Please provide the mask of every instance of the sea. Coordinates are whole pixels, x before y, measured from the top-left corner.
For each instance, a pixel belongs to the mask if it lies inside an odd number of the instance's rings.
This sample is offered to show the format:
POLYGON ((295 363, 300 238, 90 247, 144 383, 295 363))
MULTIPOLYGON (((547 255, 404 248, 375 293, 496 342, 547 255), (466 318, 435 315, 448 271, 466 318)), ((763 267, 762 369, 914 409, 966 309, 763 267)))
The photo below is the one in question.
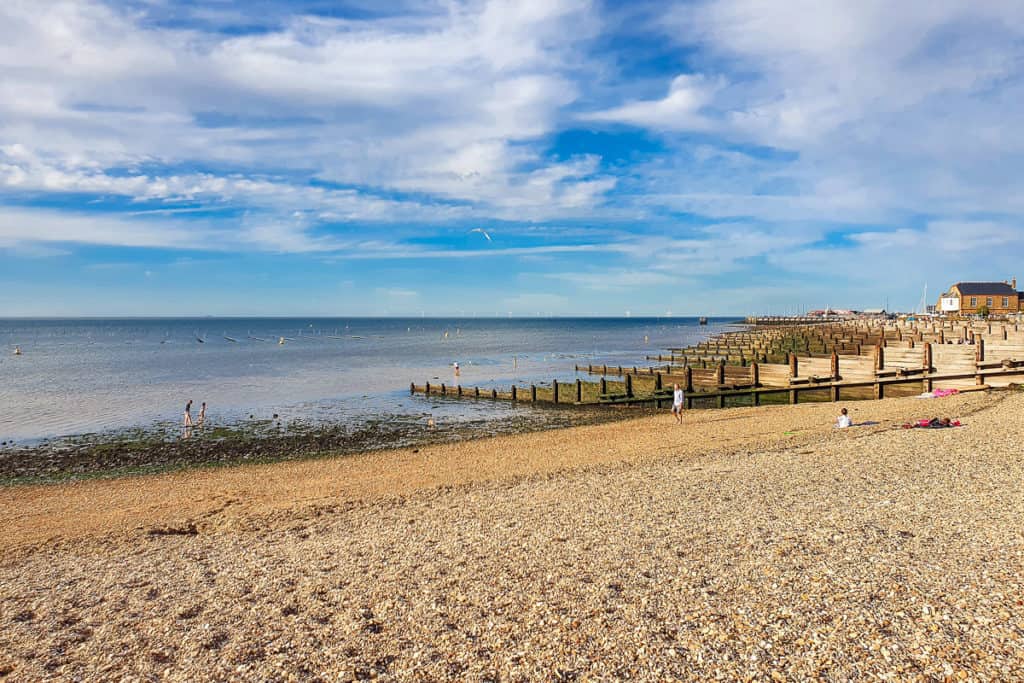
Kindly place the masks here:
POLYGON ((193 416, 206 401, 209 424, 232 425, 255 419, 358 425, 383 418, 413 421, 484 423, 537 409, 523 404, 410 396, 409 383, 443 383, 487 388, 588 378, 574 369, 575 364, 648 365, 644 358, 670 347, 687 346, 733 326, 735 319, 712 319, 704 327, 694 318, 203 318, 67 319, 0 319, 0 442, 26 444, 55 438, 179 424, 187 400, 193 400, 193 416))

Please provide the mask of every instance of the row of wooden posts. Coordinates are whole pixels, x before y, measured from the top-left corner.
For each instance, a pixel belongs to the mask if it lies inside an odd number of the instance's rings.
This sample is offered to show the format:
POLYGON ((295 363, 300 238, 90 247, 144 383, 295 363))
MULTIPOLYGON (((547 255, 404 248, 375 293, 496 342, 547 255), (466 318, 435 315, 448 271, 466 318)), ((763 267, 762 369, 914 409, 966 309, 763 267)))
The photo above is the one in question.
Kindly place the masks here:
MULTIPOLYGON (((428 381, 424 386, 418 386, 414 383, 410 383, 410 393, 436 394, 444 396, 483 398, 499 399, 503 397, 497 388, 483 389, 479 387, 464 388, 460 385, 451 386, 444 383, 431 385, 428 381)), ((534 403, 538 402, 538 388, 535 384, 529 386, 524 393, 518 386, 513 384, 509 392, 511 401, 528 401, 534 403)), ((563 385, 556 380, 551 380, 552 398, 551 402, 556 403, 560 402, 560 390, 563 385)), ((574 403, 581 403, 583 382, 577 378, 574 388, 574 403)), ((602 393, 606 393, 606 380, 602 377, 601 384, 602 393)), ((626 384, 631 390, 632 384, 632 377, 626 379, 626 384)))
MULTIPOLYGON (((728 399, 750 398, 748 405, 761 406, 763 395, 788 394, 788 403, 797 404, 802 393, 828 391, 830 401, 839 401, 841 389, 873 388, 873 399, 884 399, 887 386, 921 383, 929 392, 934 382, 976 378, 976 389, 988 389, 985 379, 989 377, 1013 377, 1024 376, 1024 361, 1003 363, 1001 367, 970 373, 929 374, 923 369, 892 376, 849 382, 827 380, 785 387, 755 387, 707 392, 689 392, 684 395, 685 409, 693 409, 696 402, 713 401, 716 407, 726 408, 728 399)), ((501 392, 496 388, 482 390, 478 387, 469 388, 427 384, 419 386, 412 383, 409 392, 463 398, 483 398, 519 401, 539 402, 536 385, 531 385, 528 392, 520 392, 516 385, 512 385, 509 393, 501 392)), ((660 408, 672 402, 671 392, 662 391, 649 396, 636 396, 632 390, 632 375, 625 375, 625 393, 603 401, 582 403, 582 380, 575 380, 575 405, 645 405, 660 408)), ((553 393, 551 403, 571 404, 562 400, 560 391, 561 384, 555 380, 552 384, 553 393)), ((601 393, 607 395, 606 379, 600 378, 601 393)))
MULTIPOLYGON (((602 375, 597 384, 599 401, 589 403, 650 404, 659 407, 671 400, 671 393, 665 386, 678 382, 684 390, 686 407, 691 409, 696 401, 714 400, 719 407, 725 407, 728 397, 750 397, 752 405, 759 405, 763 394, 789 393, 789 403, 798 403, 801 393, 828 391, 831 401, 839 401, 841 389, 871 388, 874 399, 884 398, 886 386, 919 383, 924 391, 932 391, 936 382, 969 379, 973 378, 976 386, 984 386, 986 378, 994 376, 1005 377, 1024 375, 1024 361, 1002 361, 985 364, 985 340, 978 339, 975 346, 975 368, 970 372, 935 374, 932 365, 932 345, 925 342, 922 367, 885 369, 885 347, 880 345, 875 348, 875 376, 865 380, 843 381, 838 353, 832 353, 829 376, 799 378, 800 358, 794 353, 789 356, 790 381, 788 386, 763 386, 760 381, 760 368, 757 362, 750 363, 747 382, 730 385, 726 383, 724 362, 717 365, 713 391, 695 391, 692 366, 683 368, 679 374, 650 367, 646 373, 635 367, 588 366, 588 370, 621 375, 623 379, 623 391, 617 394, 609 394, 607 379, 602 375), (654 380, 653 395, 637 396, 633 390, 634 376, 651 375, 654 380)), ((410 392, 445 396, 502 399, 538 403, 538 387, 534 384, 525 389, 512 384, 509 392, 501 392, 496 388, 483 389, 441 384, 432 386, 429 382, 424 385, 410 384, 410 392)), ((584 381, 577 379, 569 385, 570 393, 564 393, 566 385, 555 380, 551 381, 551 399, 544 402, 582 404, 584 381)))
MULTIPOLYGON (((831 353, 862 355, 865 350, 898 342, 912 349, 916 344, 925 343, 925 335, 919 331, 904 333, 898 328, 891 338, 885 334, 838 334, 825 331, 805 332, 800 329, 786 331, 771 330, 777 334, 765 335, 750 335, 746 333, 725 333, 712 341, 704 342, 690 347, 669 349, 669 354, 646 355, 646 360, 706 368, 723 360, 728 364, 744 366, 753 361, 769 362, 775 359, 786 359, 790 353, 797 352, 808 357, 827 357, 831 353)), ((960 334, 948 337, 941 328, 937 333, 928 335, 938 344, 957 343, 973 344, 983 336, 971 329, 961 329, 960 334)), ((1006 325, 989 338, 1007 340, 1010 330, 1006 325)))

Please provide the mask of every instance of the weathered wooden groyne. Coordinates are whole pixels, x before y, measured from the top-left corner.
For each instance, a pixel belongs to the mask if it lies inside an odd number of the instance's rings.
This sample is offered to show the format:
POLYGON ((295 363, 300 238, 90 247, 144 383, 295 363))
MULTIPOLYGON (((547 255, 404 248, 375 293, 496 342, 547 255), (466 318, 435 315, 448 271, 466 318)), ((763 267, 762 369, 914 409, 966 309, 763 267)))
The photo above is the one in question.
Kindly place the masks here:
POLYGON ((669 363, 645 366, 574 365, 575 372, 601 376, 596 382, 578 379, 567 384, 556 381, 543 385, 511 385, 507 389, 452 386, 444 384, 410 385, 410 392, 454 397, 572 405, 625 405, 663 407, 671 402, 672 386, 677 383, 685 391, 687 407, 708 406, 759 405, 763 403, 864 399, 931 391, 937 388, 965 390, 1010 385, 1024 378, 1024 332, 1018 324, 948 322, 940 324, 901 323, 868 324, 862 322, 760 329, 725 333, 693 347, 669 350, 669 355, 656 357, 669 363))

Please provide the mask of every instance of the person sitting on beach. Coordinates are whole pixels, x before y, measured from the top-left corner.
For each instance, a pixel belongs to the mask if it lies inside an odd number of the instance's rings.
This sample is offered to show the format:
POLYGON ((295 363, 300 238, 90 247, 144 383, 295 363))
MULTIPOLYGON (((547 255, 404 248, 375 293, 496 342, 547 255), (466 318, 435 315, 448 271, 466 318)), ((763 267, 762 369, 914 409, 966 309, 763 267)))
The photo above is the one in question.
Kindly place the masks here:
POLYGON ((836 428, 848 428, 853 425, 852 420, 849 416, 847 408, 842 408, 840 413, 835 424, 836 428))
POLYGON ((678 424, 682 424, 682 413, 684 401, 684 393, 677 382, 673 388, 673 401, 672 412, 678 424))

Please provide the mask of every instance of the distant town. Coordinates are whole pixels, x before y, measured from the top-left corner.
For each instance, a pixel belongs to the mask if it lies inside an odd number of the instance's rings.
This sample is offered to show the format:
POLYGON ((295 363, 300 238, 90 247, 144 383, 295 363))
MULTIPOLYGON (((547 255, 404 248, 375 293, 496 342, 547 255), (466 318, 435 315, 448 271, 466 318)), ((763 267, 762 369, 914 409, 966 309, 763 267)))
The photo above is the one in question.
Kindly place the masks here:
POLYGON ((1017 279, 1005 281, 975 282, 957 282, 942 293, 933 305, 923 298, 917 310, 910 312, 895 312, 880 308, 857 310, 851 309, 829 308, 808 310, 803 316, 751 316, 747 322, 763 324, 791 322, 795 320, 842 320, 868 318, 902 318, 920 316, 952 318, 969 317, 996 318, 1024 317, 1024 291, 1017 290, 1017 279))

